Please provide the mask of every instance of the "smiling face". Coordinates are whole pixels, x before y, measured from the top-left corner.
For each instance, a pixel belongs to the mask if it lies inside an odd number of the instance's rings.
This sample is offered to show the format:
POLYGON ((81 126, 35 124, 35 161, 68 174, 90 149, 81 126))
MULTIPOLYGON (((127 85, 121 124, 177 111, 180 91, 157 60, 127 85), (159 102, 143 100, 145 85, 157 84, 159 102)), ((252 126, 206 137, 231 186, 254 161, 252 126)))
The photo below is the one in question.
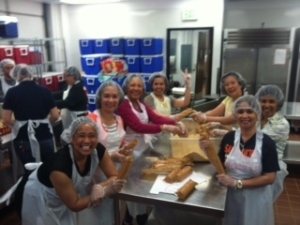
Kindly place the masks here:
POLYGON ((160 77, 156 77, 158 78, 154 78, 152 86, 153 93, 157 96, 163 96, 166 89, 166 86, 164 78, 160 77))
POLYGON ((77 158, 80 157, 86 157, 90 155, 94 150, 95 149, 98 142, 98 138, 97 133, 94 126, 90 124, 83 124, 78 127, 78 128, 72 139, 72 145, 74 149, 74 153, 77 158))
POLYGON ((239 125, 241 129, 250 129, 255 127, 258 120, 258 118, 256 112, 251 108, 247 102, 242 102, 239 106, 239 107, 236 111, 236 118, 239 125))
POLYGON ((236 99, 242 96, 242 87, 238 82, 235 76, 228 76, 224 81, 224 87, 226 92, 231 98, 236 99))
POLYGON ((260 103, 262 110, 262 114, 263 118, 268 118, 273 117, 276 112, 277 112, 279 108, 278 109, 278 104, 277 100, 273 97, 269 96, 265 96, 260 99, 260 103))
POLYGON ((113 86, 109 86, 105 88, 102 94, 102 96, 100 100, 101 102, 101 110, 102 110, 106 112, 112 113, 117 110, 118 106, 119 106, 120 98, 119 93, 117 87, 113 86))
POLYGON ((135 101, 139 100, 142 96, 144 91, 144 87, 143 82, 139 77, 135 77, 134 76, 128 85, 127 95, 128 97, 131 101, 135 101))

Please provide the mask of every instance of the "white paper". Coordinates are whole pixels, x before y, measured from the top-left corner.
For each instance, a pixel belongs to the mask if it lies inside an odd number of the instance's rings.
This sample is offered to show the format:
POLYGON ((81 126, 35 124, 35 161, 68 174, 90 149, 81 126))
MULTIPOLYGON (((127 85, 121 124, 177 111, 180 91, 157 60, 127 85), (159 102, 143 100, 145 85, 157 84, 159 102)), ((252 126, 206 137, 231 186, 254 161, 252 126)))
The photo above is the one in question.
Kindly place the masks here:
POLYGON ((274 55, 274 65, 284 65, 286 61, 287 50, 285 49, 276 49, 274 55))
POLYGON ((180 182, 168 183, 164 181, 164 177, 165 179, 166 175, 158 175, 150 191, 151 194, 154 194, 165 193, 177 195, 175 193, 190 179, 198 183, 199 184, 207 180, 207 177, 200 175, 194 172, 192 174, 182 181, 180 182))

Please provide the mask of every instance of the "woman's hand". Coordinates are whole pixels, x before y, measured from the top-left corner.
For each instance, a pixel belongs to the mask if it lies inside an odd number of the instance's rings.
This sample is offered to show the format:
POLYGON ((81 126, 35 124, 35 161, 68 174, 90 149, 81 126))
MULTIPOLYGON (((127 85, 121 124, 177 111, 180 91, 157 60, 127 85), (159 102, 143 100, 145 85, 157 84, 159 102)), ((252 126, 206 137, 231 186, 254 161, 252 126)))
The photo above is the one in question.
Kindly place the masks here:
POLYGON ((111 153, 110 156, 113 162, 123 162, 126 156, 122 154, 119 153, 119 151, 114 151, 116 152, 111 153))
POLYGON ((229 130, 219 129, 214 129, 210 131, 210 135, 214 137, 222 137, 229 132, 227 131, 229 130))
POLYGON ((171 125, 163 125, 162 127, 162 131, 171 132, 169 133, 176 134, 180 134, 181 132, 181 130, 179 126, 171 125))
POLYGON ((90 199, 91 201, 89 206, 91 206, 95 207, 99 205, 102 201, 105 196, 105 192, 103 187, 99 184, 94 184, 92 188, 91 194, 90 195, 90 199))
POLYGON ((210 148, 211 142, 209 140, 205 140, 200 138, 199 143, 201 149, 206 153, 206 151, 210 148))
POLYGON ((112 195, 121 191, 121 190, 124 186, 126 182, 126 180, 115 179, 111 181, 108 185, 104 187, 105 197, 108 197, 112 195))
POLYGON ((217 177, 217 178, 219 182, 223 184, 224 186, 231 187, 235 188, 236 187, 236 183, 237 181, 228 175, 226 174, 220 174, 215 176, 217 177))
POLYGON ((220 125, 222 125, 218 122, 210 122, 208 123, 207 124, 207 128, 209 129, 213 129, 220 128, 220 125))
POLYGON ((181 132, 182 133, 178 134, 180 137, 188 137, 188 131, 185 125, 181 122, 177 122, 177 126, 180 128, 181 132))
POLYGON ((182 118, 183 117, 179 114, 173 114, 175 115, 170 115, 170 119, 172 119, 176 121, 180 121, 182 118))
POLYGON ((206 122, 206 114, 201 112, 196 112, 192 114, 191 115, 191 116, 195 122, 199 123, 203 123, 206 122))
POLYGON ((132 155, 134 149, 125 150, 124 152, 124 148, 127 146, 124 146, 118 150, 118 153, 124 156, 128 156, 132 155), (123 153, 120 153, 121 152, 123 153))
POLYGON ((184 72, 182 71, 181 70, 181 75, 182 75, 185 82, 186 87, 190 87, 191 83, 191 76, 188 72, 186 68, 184 72))

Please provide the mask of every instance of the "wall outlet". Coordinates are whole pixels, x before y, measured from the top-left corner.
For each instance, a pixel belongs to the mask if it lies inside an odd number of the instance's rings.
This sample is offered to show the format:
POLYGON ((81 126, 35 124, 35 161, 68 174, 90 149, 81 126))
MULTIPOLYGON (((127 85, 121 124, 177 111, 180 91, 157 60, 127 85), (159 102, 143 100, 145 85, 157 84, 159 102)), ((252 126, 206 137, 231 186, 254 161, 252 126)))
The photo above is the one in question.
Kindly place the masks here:
POLYGON ((198 20, 198 18, 197 11, 193 9, 186 9, 182 11, 182 21, 193 21, 198 20))

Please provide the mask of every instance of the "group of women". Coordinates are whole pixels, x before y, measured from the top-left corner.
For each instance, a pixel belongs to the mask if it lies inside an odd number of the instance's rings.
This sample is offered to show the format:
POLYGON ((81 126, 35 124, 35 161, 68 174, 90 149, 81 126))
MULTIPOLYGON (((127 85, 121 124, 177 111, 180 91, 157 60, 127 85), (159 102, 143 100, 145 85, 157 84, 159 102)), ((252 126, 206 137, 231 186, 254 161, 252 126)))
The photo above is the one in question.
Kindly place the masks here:
MULTIPOLYGON (((3 106, 6 123, 14 127, 17 121, 20 130, 16 134, 15 148, 21 159, 25 149, 24 144, 27 140, 30 159, 23 159, 23 163, 31 162, 39 156, 44 163, 31 173, 24 188, 22 214, 23 224, 79 224, 83 223, 94 224, 113 224, 113 201, 107 197, 121 190, 126 181, 116 178, 119 165, 127 155, 132 155, 136 158, 142 157, 152 144, 157 134, 162 132, 177 134, 184 138, 188 133, 179 115, 171 115, 171 107, 186 107, 190 101, 190 75, 182 73, 186 84, 186 91, 184 99, 177 99, 164 95, 169 85, 166 77, 161 74, 154 74, 150 79, 152 93, 143 100, 145 89, 144 79, 139 75, 130 75, 126 78, 122 87, 112 81, 107 81, 100 86, 96 94, 97 109, 85 118, 87 101, 79 71, 72 67, 67 68, 64 74, 68 87, 66 91, 53 95, 60 99, 57 103, 48 91, 32 82, 32 74, 27 66, 21 66, 19 71, 16 66, 12 74, 19 84, 7 92, 3 106), (62 137, 65 146, 59 152, 42 152, 48 148, 40 146, 39 150, 32 151, 34 146, 33 135, 40 144, 43 140, 49 140, 51 132, 47 116, 50 112, 50 120, 56 120, 58 116, 57 107, 63 109, 68 117, 62 137), (135 148, 122 154, 119 151, 132 140, 137 140, 138 144, 135 148), (38 108, 27 102, 30 98, 40 102, 38 108), (39 137, 37 130, 43 128, 44 139, 39 137), (11 114, 15 114, 16 122, 11 122, 11 114), (30 117, 33 111, 40 113, 34 117, 30 117), (24 95, 29 90, 36 90, 32 94, 24 95), (26 131, 30 127, 34 135, 26 131)), ((255 96, 244 96, 246 83, 242 76, 235 72, 229 72, 221 77, 221 88, 227 95, 223 102, 216 108, 208 112, 199 112, 192 114, 192 118, 199 123, 209 123, 212 135, 224 135, 220 146, 219 155, 228 173, 217 176, 220 182, 228 187, 225 210, 224 224, 244 224, 274 224, 273 213, 273 203, 283 190, 283 181, 287 173, 286 166, 282 160, 283 152, 289 135, 289 124, 279 112, 284 102, 284 95, 278 87, 271 85, 263 86, 255 96)), ((123 224, 146 224, 148 216, 145 205, 128 203, 123 224)), ((201 148, 205 150, 210 146, 209 142, 200 139, 201 148)), ((169 224, 165 219, 162 224, 169 224)), ((50 148, 49 141, 46 145, 50 148)))

